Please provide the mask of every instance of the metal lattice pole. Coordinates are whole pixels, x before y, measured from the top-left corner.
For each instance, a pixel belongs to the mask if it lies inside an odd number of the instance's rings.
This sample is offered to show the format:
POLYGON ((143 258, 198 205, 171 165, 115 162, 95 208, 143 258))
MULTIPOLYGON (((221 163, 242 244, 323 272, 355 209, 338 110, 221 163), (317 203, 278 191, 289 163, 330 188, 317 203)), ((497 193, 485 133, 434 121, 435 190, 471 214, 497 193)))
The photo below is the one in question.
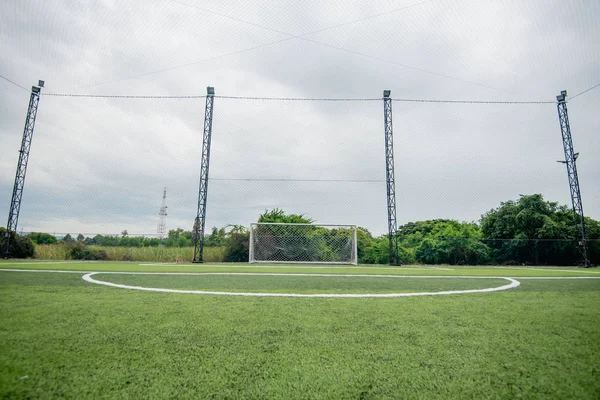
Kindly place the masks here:
POLYGON ((587 267, 590 265, 588 257, 588 248, 584 215, 576 164, 579 153, 574 152, 566 103, 567 91, 563 90, 557 98, 557 107, 562 137, 563 147, 564 148, 565 160, 560 162, 566 164, 575 223, 578 225, 579 236, 579 248, 581 253, 583 266, 587 267))
POLYGON ((32 86, 29 103, 22 140, 15 178, 11 201, 8 219, 5 246, 5 257, 8 258, 10 245, 10 236, 11 232, 16 234, 20 209, 25 181, 26 173, 30 151, 36 118, 38 107, 41 89, 44 85, 44 81, 39 80, 38 86, 32 86))
POLYGON ((390 98, 391 90, 384 90, 383 94, 384 108, 385 151, 386 153, 386 171, 387 193, 388 228, 389 250, 390 265, 400 265, 397 233, 396 210, 395 187, 394 167, 393 144, 392 106, 392 99, 390 98))
POLYGON ((166 224, 167 210, 168 206, 166 204, 166 188, 167 190, 166 186, 163 191, 162 202, 161 209, 160 207, 159 214, 159 222, 157 226, 157 232, 159 236, 159 239, 163 239, 164 236, 167 231, 166 230, 166 224))
POLYGON ((193 262, 202 263, 203 261, 204 236, 206 209, 210 154, 213 115, 214 93, 214 87, 208 87, 207 91, 205 111, 204 130, 203 137, 199 192, 197 214, 194 222, 193 231, 194 251, 193 262))

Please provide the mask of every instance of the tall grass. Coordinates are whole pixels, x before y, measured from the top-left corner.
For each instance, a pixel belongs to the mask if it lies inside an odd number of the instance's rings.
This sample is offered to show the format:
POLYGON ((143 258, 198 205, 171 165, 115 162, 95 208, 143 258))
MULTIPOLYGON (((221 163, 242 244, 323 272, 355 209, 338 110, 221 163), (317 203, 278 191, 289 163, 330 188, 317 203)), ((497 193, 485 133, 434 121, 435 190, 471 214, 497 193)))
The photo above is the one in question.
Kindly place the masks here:
POLYGON ((69 251, 65 245, 61 244, 46 244, 44 245, 35 245, 35 250, 34 257, 38 259, 49 260, 64 260, 69 259, 69 251))
MULTIPOLYGON (((101 246, 88 246, 92 249, 103 250, 111 261, 136 261, 159 262, 190 262, 193 257, 193 247, 123 247, 101 246)), ((35 250, 35 258, 47 260, 66 260, 70 258, 70 253, 68 247, 63 244, 54 244, 50 245, 36 245, 35 250)), ((205 247, 203 254, 204 261, 209 262, 223 262, 225 255, 225 247, 205 247)))

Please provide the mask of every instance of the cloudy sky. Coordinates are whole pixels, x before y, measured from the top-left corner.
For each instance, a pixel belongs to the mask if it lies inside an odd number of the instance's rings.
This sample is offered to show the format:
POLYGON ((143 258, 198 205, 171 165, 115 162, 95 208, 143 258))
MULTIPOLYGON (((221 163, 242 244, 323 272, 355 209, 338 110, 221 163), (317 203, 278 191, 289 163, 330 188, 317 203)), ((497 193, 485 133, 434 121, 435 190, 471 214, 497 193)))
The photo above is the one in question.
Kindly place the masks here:
POLYGON ((276 207, 308 216, 321 223, 361 225, 380 235, 387 229, 382 90, 392 90, 398 223, 436 218, 478 221, 483 213, 523 194, 541 193, 549 200, 571 205, 565 166, 556 162, 564 158, 555 104, 490 104, 417 102, 408 100, 554 101, 561 90, 569 90, 568 104, 585 214, 600 220, 600 87, 576 96, 600 83, 600 3, 596 0, 442 0, 302 1, 232 0, 50 1, 9 0, 0 3, 0 205, 7 215, 31 84, 46 80, 40 103, 18 229, 64 233, 155 233, 163 187, 167 187, 167 228, 191 228, 196 211, 205 98, 155 99, 63 97, 51 94, 202 96, 211 85, 219 96, 307 98, 375 99, 355 101, 291 101, 215 98, 207 225, 250 224, 262 211, 276 207))

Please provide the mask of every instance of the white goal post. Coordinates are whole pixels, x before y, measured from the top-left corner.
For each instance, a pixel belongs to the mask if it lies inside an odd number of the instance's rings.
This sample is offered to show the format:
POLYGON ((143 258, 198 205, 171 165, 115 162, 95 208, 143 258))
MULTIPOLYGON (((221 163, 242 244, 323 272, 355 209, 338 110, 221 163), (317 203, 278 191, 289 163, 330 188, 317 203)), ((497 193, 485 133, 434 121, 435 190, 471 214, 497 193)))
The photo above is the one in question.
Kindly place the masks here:
POLYGON ((325 225, 286 223, 252 223, 250 227, 249 262, 254 263, 308 263, 331 264, 357 264, 357 229, 355 225, 325 225))

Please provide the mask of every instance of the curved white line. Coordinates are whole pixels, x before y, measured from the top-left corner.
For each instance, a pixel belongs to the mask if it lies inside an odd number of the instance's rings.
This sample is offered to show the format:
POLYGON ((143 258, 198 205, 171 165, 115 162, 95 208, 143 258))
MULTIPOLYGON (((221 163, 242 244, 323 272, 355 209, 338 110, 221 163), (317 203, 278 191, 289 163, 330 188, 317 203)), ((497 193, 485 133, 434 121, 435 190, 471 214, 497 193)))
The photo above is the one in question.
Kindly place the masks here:
POLYGON ((254 276, 281 276, 304 277, 360 277, 391 278, 450 278, 479 279, 504 279, 504 277, 479 275, 424 275, 368 274, 328 274, 302 273, 250 272, 144 272, 122 271, 86 271, 85 273, 103 274, 132 275, 174 275, 189 276, 212 275, 231 275, 254 276))
MULTIPOLYGON (((91 275, 102 274, 111 274, 111 272, 93 272, 87 274, 82 277, 86 282, 107 286, 125 289, 169 293, 197 294, 210 295, 244 296, 261 297, 285 297, 326 298, 384 298, 403 297, 426 296, 460 294, 493 292, 511 289, 519 286, 520 282, 512 278, 504 277, 474 277, 472 276, 450 277, 445 278, 454 278, 503 279, 509 281, 509 284, 503 286, 491 288, 434 292, 398 293, 362 294, 308 294, 286 293, 266 293, 244 292, 228 292, 185 290, 158 288, 153 288, 118 284, 94 279, 91 275)), ((350 275, 328 274, 258 274, 236 273, 206 273, 206 275, 244 275, 297 276, 328 276, 381 277, 428 278, 440 278, 435 276, 406 276, 384 275, 350 275)), ((135 274, 180 275, 176 273, 129 273, 135 275, 135 274)))
MULTIPOLYGON (((281 269, 354 269, 383 270, 455 270, 452 268, 427 266, 409 267, 388 267, 372 265, 373 266, 348 266, 344 265, 342 266, 335 264, 324 266, 319 266, 291 264, 289 265, 271 264, 267 265, 263 264, 253 265, 244 265, 234 264, 230 265, 224 264, 205 264, 205 266, 212 268, 252 268, 256 269, 258 268, 281 269)), ((139 263, 138 266, 170 266, 187 267, 198 266, 195 264, 168 263, 139 263)))

